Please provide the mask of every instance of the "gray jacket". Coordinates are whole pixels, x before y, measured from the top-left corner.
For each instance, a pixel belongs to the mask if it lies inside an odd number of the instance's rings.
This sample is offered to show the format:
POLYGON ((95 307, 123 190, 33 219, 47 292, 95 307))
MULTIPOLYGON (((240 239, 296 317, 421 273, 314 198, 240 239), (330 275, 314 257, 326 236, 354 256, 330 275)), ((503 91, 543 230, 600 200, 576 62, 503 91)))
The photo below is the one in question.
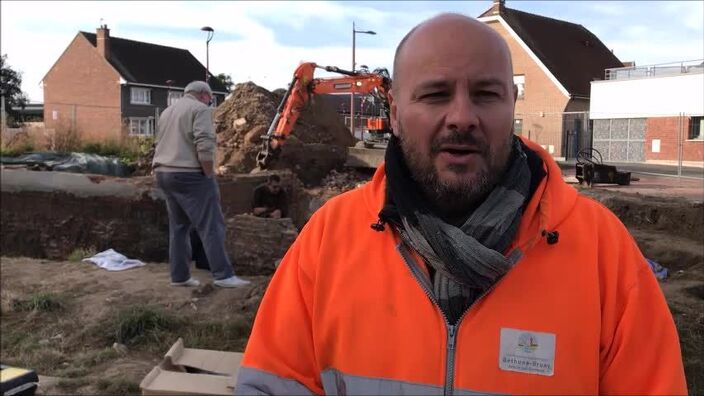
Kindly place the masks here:
POLYGON ((152 164, 154 168, 161 166, 179 168, 201 168, 200 161, 213 161, 216 147, 216 137, 213 125, 213 112, 211 108, 199 101, 193 95, 187 94, 171 106, 164 110, 159 119, 154 158, 152 164))

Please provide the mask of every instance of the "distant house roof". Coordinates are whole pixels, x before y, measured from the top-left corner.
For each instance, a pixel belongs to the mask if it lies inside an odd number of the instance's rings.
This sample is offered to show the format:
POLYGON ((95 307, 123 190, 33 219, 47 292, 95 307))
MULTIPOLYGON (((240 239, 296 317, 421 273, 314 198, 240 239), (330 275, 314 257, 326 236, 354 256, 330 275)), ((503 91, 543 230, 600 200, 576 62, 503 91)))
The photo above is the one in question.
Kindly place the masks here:
POLYGON ((605 69, 623 66, 622 62, 592 33, 581 25, 515 10, 505 7, 502 1, 495 1, 493 6, 479 17, 481 18, 497 16, 503 19, 508 25, 525 43, 537 57, 571 95, 588 97, 590 93, 590 82, 595 79, 603 79, 605 69))
MULTIPOLYGON (((173 80, 172 86, 183 88, 193 80, 204 80, 206 69, 188 50, 119 38, 110 36, 110 56, 109 61, 126 81, 136 83, 165 86, 167 80, 173 80)), ((214 92, 227 93, 226 88, 216 79, 211 77, 210 85, 214 92)), ((94 46, 96 46, 96 33, 79 32, 94 46)))

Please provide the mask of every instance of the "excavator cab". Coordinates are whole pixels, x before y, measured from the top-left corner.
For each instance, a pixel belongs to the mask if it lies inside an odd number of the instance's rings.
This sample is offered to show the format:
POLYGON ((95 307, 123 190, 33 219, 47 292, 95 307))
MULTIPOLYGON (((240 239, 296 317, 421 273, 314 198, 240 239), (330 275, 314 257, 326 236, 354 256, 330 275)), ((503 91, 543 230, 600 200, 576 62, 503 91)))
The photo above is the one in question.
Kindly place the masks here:
POLYGON ((367 131, 375 133, 385 133, 390 131, 389 121, 387 118, 379 117, 371 117, 373 118, 368 118, 367 123, 367 131))
MULTIPOLYGON (((386 99, 386 95, 381 95, 376 88, 362 101, 362 109, 367 104, 367 111, 377 109, 377 115, 367 119, 362 139, 362 146, 366 148, 385 147, 390 137, 391 132, 388 101, 386 99)), ((383 73, 389 74, 383 69, 378 69, 374 72, 383 73)))
POLYGON ((367 119, 366 128, 366 133, 363 138, 363 146, 366 148, 373 148, 376 146, 385 146, 389 139, 391 132, 390 121, 388 117, 384 116, 379 116, 375 117, 371 117, 367 119))

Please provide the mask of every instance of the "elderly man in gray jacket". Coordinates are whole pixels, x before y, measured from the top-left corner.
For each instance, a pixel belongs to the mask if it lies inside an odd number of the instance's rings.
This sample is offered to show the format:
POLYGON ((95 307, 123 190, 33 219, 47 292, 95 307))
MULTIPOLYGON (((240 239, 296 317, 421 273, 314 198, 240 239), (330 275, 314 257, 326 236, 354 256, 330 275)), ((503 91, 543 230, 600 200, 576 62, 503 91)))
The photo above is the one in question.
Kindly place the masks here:
POLYGON ((186 86, 184 97, 166 109, 160 117, 153 164, 157 185, 165 193, 169 220, 169 259, 172 286, 198 286, 200 282, 190 276, 191 247, 189 235, 193 226, 202 241, 216 287, 236 287, 250 283, 235 276, 225 249, 225 223, 220 204, 220 193, 214 174, 214 157, 216 145, 216 138, 214 133, 212 108, 208 106, 212 98, 212 92, 208 84, 202 81, 193 81, 186 86))

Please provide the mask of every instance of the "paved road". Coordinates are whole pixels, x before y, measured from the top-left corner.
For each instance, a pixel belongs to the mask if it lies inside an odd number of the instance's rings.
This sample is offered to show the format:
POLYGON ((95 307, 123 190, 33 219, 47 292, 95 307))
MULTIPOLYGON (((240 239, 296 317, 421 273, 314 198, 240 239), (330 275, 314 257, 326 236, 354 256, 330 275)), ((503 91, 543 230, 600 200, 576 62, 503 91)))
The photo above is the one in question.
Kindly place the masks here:
MULTIPOLYGON (((665 175, 677 176, 678 170, 677 166, 641 163, 616 163, 608 162, 605 164, 616 166, 617 170, 621 171, 644 174, 665 175)), ((682 176, 693 178, 704 179, 704 168, 698 167, 682 167, 682 176)), ((558 163, 561 169, 570 170, 574 172, 576 161, 572 160, 560 161, 558 163)))

